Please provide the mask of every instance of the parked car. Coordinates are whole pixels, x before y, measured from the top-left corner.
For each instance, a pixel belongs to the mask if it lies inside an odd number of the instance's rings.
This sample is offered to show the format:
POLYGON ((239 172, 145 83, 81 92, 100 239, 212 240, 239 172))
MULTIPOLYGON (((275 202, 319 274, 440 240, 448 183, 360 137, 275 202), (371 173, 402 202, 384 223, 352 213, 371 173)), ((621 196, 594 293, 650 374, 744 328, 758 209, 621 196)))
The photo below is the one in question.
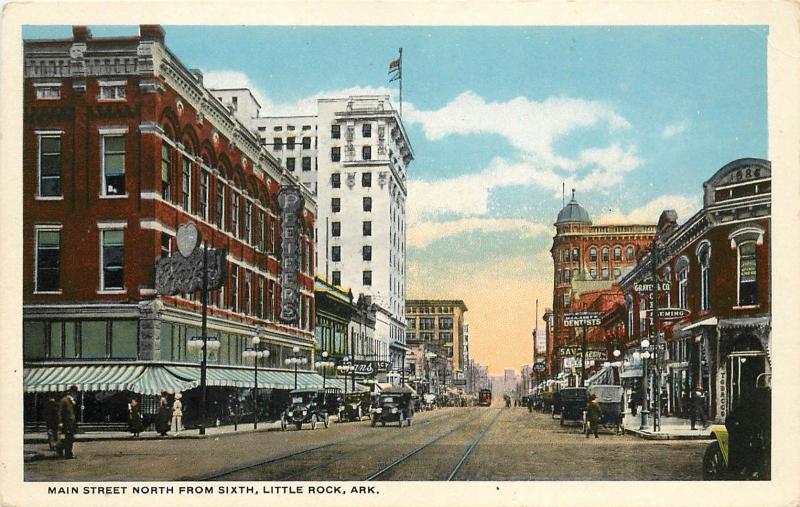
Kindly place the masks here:
POLYGON ((313 431, 319 423, 323 424, 326 429, 329 425, 329 417, 325 407, 325 402, 326 394, 324 390, 310 389, 298 389, 290 392, 291 398, 291 402, 281 415, 280 422, 281 430, 285 431, 289 425, 294 425, 299 431, 304 423, 309 423, 313 431))
MULTIPOLYGON (((622 386, 614 385, 592 385, 587 388, 587 397, 594 395, 602 411, 602 415, 600 423, 605 427, 613 427, 616 432, 621 434, 623 430, 624 411, 623 410, 623 399, 624 391, 622 386)), ((589 426, 585 423, 585 430, 589 432, 589 426)))
POLYGON ((587 388, 583 387, 568 387, 560 389, 560 403, 561 407, 560 414, 560 424, 563 425, 566 420, 583 421, 583 413, 586 408, 587 398, 587 388))
POLYGON ((371 417, 373 428, 379 421, 383 427, 388 422, 398 422, 398 427, 405 425, 410 426, 413 418, 412 393, 410 390, 402 389, 386 389, 380 395, 378 401, 377 406, 373 407, 371 417))
POLYGON ((369 392, 348 392, 343 398, 342 404, 339 408, 339 421, 361 421, 364 416, 370 417, 370 411, 371 401, 369 392))

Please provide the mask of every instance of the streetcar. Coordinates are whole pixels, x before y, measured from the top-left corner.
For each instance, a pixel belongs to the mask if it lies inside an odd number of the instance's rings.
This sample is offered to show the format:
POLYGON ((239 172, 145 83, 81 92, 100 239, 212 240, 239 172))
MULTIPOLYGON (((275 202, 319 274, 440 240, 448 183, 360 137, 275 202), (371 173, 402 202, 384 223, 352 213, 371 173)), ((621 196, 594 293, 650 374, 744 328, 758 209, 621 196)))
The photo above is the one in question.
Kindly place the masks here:
POLYGON ((492 402, 492 394, 491 390, 487 389, 480 389, 478 397, 478 406, 490 406, 492 402))

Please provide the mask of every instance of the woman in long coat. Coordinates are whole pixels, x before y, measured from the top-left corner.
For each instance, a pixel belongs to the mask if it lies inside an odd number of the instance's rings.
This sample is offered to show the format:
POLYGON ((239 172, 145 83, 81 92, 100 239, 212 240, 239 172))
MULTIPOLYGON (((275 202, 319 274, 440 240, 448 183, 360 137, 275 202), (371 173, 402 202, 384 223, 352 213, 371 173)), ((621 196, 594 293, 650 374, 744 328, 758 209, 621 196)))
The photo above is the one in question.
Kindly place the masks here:
POLYGON ((129 424, 130 430, 134 437, 138 437, 140 432, 143 431, 143 424, 140 407, 138 402, 134 399, 132 399, 129 405, 129 424))
POLYGON ((162 436, 166 436, 170 426, 171 413, 165 392, 160 399, 160 404, 155 423, 156 431, 162 436))

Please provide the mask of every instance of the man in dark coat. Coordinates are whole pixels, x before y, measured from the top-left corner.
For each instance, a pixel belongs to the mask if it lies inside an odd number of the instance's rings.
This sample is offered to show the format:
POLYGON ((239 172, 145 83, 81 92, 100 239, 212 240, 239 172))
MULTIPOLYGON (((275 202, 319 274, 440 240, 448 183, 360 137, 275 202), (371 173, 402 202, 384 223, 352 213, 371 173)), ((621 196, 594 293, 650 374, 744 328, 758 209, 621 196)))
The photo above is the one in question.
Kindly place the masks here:
POLYGON ((587 406, 587 420, 589 427, 586 432, 586 438, 589 438, 589 433, 591 430, 594 434, 595 438, 598 438, 598 429, 602 416, 602 411, 600 406, 594 394, 590 396, 590 400, 587 406))
POLYGON ((700 420, 704 427, 706 426, 705 417, 705 394, 701 385, 698 384, 692 393, 691 400, 691 415, 690 419, 691 423, 691 429, 695 431, 696 421, 700 420))
POLYGON ((55 450, 58 439, 58 424, 59 426, 58 403, 53 395, 45 403, 43 414, 44 421, 45 421, 47 430, 49 447, 51 451, 55 450))
POLYGON ((77 386, 73 385, 69 389, 66 395, 60 401, 58 406, 59 428, 60 432, 64 435, 63 441, 58 443, 56 449, 58 455, 70 459, 75 458, 73 451, 74 438, 77 431, 77 422, 75 406, 78 390, 77 386))
POLYGON ((155 427, 156 425, 156 431, 162 436, 166 436, 170 428, 171 412, 166 392, 165 391, 160 399, 159 409, 156 418, 155 427))

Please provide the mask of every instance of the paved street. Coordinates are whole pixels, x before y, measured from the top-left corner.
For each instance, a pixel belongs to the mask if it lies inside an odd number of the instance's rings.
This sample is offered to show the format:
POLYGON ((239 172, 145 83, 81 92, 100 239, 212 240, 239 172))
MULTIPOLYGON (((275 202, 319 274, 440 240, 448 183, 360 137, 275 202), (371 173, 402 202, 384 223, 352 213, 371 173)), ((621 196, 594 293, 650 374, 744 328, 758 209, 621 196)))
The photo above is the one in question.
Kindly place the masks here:
POLYGON ((556 419, 521 408, 449 408, 416 414, 412 427, 371 427, 370 422, 332 424, 328 429, 257 432, 190 440, 170 439, 139 441, 109 441, 83 442, 76 445, 77 460, 46 459, 25 464, 25 480, 173 480, 198 479, 213 480, 514 480, 700 480, 702 455, 707 441, 651 441, 604 432, 599 439, 586 439, 577 425, 560 427, 556 419))

